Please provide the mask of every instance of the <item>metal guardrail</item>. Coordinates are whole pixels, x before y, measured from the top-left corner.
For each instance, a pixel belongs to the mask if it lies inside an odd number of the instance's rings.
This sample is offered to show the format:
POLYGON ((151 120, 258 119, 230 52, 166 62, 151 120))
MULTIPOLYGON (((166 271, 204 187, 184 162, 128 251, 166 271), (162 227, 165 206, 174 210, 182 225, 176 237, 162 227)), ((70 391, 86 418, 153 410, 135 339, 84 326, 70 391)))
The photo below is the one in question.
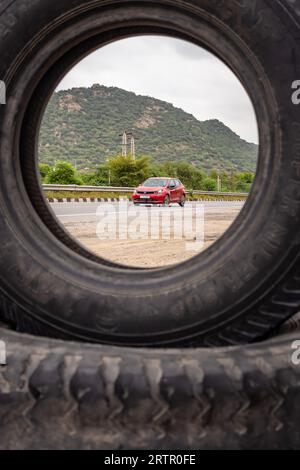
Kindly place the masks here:
MULTIPOLYGON (((79 192, 89 192, 116 193, 132 193, 136 188, 123 187, 91 186, 67 185, 51 185, 43 185, 43 189, 46 191, 52 191, 57 192, 61 191, 66 192, 66 191, 79 192)), ((221 196, 238 197, 247 198, 249 193, 235 193, 219 192, 199 191, 187 190, 188 194, 208 196, 221 196)))
POLYGON ((203 191, 191 190, 187 192, 190 194, 197 195, 212 196, 210 195, 217 196, 221 196, 240 197, 246 198, 250 195, 247 193, 238 193, 220 192, 215 192, 203 191))
POLYGON ((43 185, 43 189, 46 191, 61 191, 84 192, 116 192, 131 193, 133 192, 135 188, 118 187, 90 186, 68 185, 43 185))

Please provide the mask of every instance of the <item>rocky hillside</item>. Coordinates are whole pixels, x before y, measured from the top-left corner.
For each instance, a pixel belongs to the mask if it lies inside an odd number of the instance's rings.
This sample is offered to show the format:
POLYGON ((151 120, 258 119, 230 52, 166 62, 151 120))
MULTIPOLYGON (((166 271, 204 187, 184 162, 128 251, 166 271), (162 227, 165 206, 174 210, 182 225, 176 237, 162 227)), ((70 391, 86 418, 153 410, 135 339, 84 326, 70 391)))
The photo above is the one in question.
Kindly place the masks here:
POLYGON ((78 168, 91 168, 105 162, 107 158, 121 153, 121 134, 125 131, 132 131, 136 139, 137 155, 150 155, 154 162, 173 161, 186 161, 206 170, 217 168, 229 170, 234 169, 241 171, 255 171, 257 159, 258 147, 243 140, 221 122, 217 120, 211 120, 200 122, 196 118, 171 104, 150 97, 142 96, 116 88, 108 88, 97 84, 89 88, 76 88, 55 93, 50 101, 43 120, 40 137, 40 162, 52 164, 58 160, 65 160, 76 164, 78 168))

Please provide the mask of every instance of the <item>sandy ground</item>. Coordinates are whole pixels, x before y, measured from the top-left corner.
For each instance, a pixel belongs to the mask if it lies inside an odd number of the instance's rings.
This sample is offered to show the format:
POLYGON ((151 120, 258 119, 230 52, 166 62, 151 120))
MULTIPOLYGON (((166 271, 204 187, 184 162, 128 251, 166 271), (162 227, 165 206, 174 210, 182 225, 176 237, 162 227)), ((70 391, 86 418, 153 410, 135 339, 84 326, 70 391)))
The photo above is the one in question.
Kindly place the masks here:
MULTIPOLYGON (((115 239, 99 239, 97 236, 97 221, 93 220, 70 222, 63 220, 62 221, 66 229, 86 247, 93 252, 102 257, 114 262, 135 267, 160 267, 175 264, 189 259, 215 242, 228 228, 239 214, 241 207, 219 206, 221 207, 206 207, 204 221, 204 243, 201 245, 195 243, 195 233, 185 235, 179 240, 174 238, 174 230, 171 229, 171 235, 170 239, 163 239, 162 231, 160 229, 159 240, 154 240, 149 237, 150 227, 147 239, 143 239, 133 240, 129 238, 125 240, 115 239)), ((193 222, 195 226, 195 220, 197 215, 193 214, 193 222)))

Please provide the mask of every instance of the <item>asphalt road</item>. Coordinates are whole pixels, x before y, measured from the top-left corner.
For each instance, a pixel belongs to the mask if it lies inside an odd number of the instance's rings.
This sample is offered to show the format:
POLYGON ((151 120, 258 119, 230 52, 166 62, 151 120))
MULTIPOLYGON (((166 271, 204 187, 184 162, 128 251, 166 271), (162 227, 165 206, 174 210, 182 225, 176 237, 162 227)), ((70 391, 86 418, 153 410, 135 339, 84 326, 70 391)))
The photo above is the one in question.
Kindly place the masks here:
MULTIPOLYGON (((97 218, 97 210, 101 205, 108 204, 113 206, 115 210, 120 211, 120 207, 119 203, 101 203, 97 202, 95 203, 52 203, 51 207, 55 214, 58 218, 67 221, 76 221, 97 218)), ((215 201, 211 202, 202 202, 205 208, 212 209, 219 209, 224 208, 228 209, 233 208, 242 208, 244 204, 243 202, 232 202, 226 201, 222 202, 215 201)), ((144 210, 160 210, 160 207, 153 207, 149 208, 145 207, 144 210)), ((183 210, 176 203, 170 206, 178 209, 176 210, 183 210)), ((194 204, 200 204, 198 203, 187 203, 186 206, 188 207, 194 204)))
POLYGON ((235 219, 244 205, 240 202, 205 202, 203 212, 201 203, 188 203, 184 211, 178 204, 172 205, 170 211, 165 207, 141 207, 136 215, 132 204, 123 206, 118 203, 61 203, 51 204, 53 211, 69 233, 88 249, 101 257, 123 265, 142 267, 160 267, 174 264, 185 261, 211 245, 225 232, 235 219), (176 215, 174 218, 173 207, 176 215), (203 243, 197 243, 200 239, 203 243))

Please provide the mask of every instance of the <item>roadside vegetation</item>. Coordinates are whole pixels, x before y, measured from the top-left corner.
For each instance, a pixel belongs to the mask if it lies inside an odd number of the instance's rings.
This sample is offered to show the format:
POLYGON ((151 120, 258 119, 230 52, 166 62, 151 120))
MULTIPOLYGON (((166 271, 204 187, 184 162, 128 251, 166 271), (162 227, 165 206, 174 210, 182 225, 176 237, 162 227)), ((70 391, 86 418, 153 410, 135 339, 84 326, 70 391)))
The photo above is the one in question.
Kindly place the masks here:
MULTIPOLYGON (((230 192, 247 193, 250 191, 255 175, 249 172, 230 172, 213 170, 207 173, 191 164, 184 162, 177 163, 169 161, 164 163, 153 164, 150 157, 143 156, 135 160, 130 156, 125 157, 121 156, 117 156, 108 159, 106 165, 100 165, 96 168, 77 171, 76 168, 69 163, 64 161, 59 161, 53 166, 45 164, 40 164, 39 166, 42 182, 46 184, 78 185, 124 187, 136 187, 149 177, 162 176, 170 176, 179 178, 189 191, 213 191, 230 192)), ((94 197, 92 195, 79 197, 94 197)))
POLYGON ((95 199, 121 199, 119 198, 126 199, 131 199, 132 193, 126 193, 126 194, 118 192, 112 192, 90 191, 45 191, 45 195, 47 199, 90 199, 88 198, 95 199))
MULTIPOLYGON (((45 191, 45 197, 48 199, 55 199, 59 200, 68 199, 116 199, 131 200, 132 193, 109 192, 91 191, 93 192, 81 191, 45 191)), ((240 201, 244 199, 246 200, 246 197, 238 196, 224 196, 206 195, 202 195, 188 194, 188 201, 215 201, 223 199, 227 201, 240 201)))

